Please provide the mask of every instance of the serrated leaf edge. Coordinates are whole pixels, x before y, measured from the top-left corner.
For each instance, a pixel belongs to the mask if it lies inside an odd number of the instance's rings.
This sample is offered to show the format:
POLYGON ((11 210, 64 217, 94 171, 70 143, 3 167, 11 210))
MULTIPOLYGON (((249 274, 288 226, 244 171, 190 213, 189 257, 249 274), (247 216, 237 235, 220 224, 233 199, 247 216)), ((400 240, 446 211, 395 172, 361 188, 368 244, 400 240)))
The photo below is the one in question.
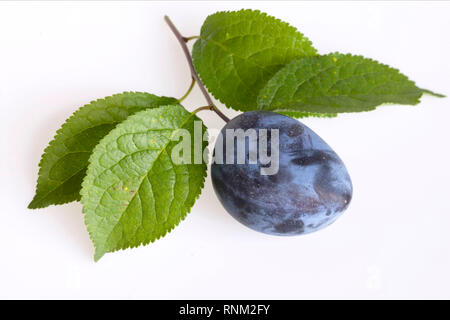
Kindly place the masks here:
MULTIPOLYGON (((109 253, 123 250, 135 248, 147 245, 156 241, 167 235, 185 219, 192 208, 187 209, 180 217, 179 221, 160 235, 153 239, 125 247, 114 248, 113 250, 102 253, 97 253, 97 246, 93 239, 93 231, 91 227, 87 222, 86 211, 83 205, 82 211, 85 216, 84 221, 90 238, 94 246, 95 251, 94 254, 94 261, 97 262, 107 253, 109 253)), ((88 182, 87 180, 92 162, 90 156, 87 172, 84 178, 82 183, 82 187, 80 192, 81 198, 81 203, 83 204, 83 197, 85 194, 84 189, 88 182)), ((207 174, 207 170, 205 170, 201 184, 199 187, 200 192, 194 197, 194 201, 198 199, 201 194, 201 190, 203 190, 207 174)), ((170 139, 164 146, 155 158, 155 160, 151 166, 148 171, 149 172, 158 158, 172 141, 170 139)), ((110 133, 109 133, 103 138, 102 138, 95 148, 94 148, 91 155, 94 155, 102 141, 108 137, 110 133)), ((195 113, 191 112, 189 116, 185 120, 180 127, 181 128, 193 117, 195 117, 195 113)), ((127 118, 127 120, 133 117, 139 116, 140 112, 144 112, 147 110, 143 110, 131 116, 127 118)), ((123 121, 122 123, 118 124, 114 130, 118 130, 124 125, 123 121)), ((166 106, 160 106, 161 108, 166 106)))
MULTIPOLYGON (((219 11, 207 16, 205 20, 214 15, 221 13, 230 13, 253 12, 258 13, 263 16, 271 18, 280 23, 292 29, 303 37, 305 43, 309 45, 314 51, 317 56, 317 49, 313 45, 312 41, 301 32, 295 27, 287 22, 266 13, 259 10, 247 9, 242 9, 237 11, 229 10, 219 11)), ((202 74, 197 71, 200 78, 204 85, 215 99, 219 101, 226 107, 229 109, 245 112, 247 111, 240 108, 227 106, 225 102, 220 98, 215 95, 211 90, 210 85, 206 84, 202 75, 202 74)), ((199 36, 198 35, 198 40, 194 43, 193 47, 202 40, 207 41, 216 42, 209 39, 206 39, 201 35, 202 29, 199 36)), ((194 66, 196 63, 196 59, 194 55, 193 56, 194 66)), ((245 58, 240 57, 241 59, 246 60, 245 58)), ((254 95, 258 96, 258 92, 254 95)), ((272 77, 276 75, 276 72, 272 77)), ((258 67, 260 66, 254 64, 258 67)), ((280 69, 281 71, 284 67, 280 69)), ((269 79, 267 82, 271 80, 269 79)))
MULTIPOLYGON (((367 61, 376 63, 380 65, 398 73, 406 78, 406 80, 415 86, 421 94, 417 97, 417 101, 413 104, 407 104, 410 105, 416 105, 420 103, 420 99, 423 95, 425 90, 418 87, 416 83, 398 69, 396 68, 380 62, 374 59, 366 57, 362 55, 348 53, 344 54, 337 52, 333 52, 323 55, 319 55, 301 58, 294 59, 278 71, 272 77, 261 90, 258 95, 257 100, 258 109, 263 110, 277 112, 302 112, 302 111, 287 109, 264 109, 264 106, 270 105, 271 101, 268 104, 260 105, 259 101, 263 100, 260 98, 268 83, 286 68, 293 64, 302 60, 303 59, 308 59, 322 57, 330 56, 331 57, 335 56, 339 56, 339 58, 346 57, 350 57, 361 58, 367 60, 367 61)), ((357 111, 360 112, 367 112, 372 111, 379 107, 383 105, 389 104, 392 102, 387 102, 375 106, 369 110, 357 111)), ((308 81, 314 78, 318 74, 316 74, 304 81, 303 83, 308 81)), ((338 112, 341 113, 355 113, 355 111, 346 111, 344 112, 338 112)), ((397 103, 392 103, 393 104, 399 104, 397 103)))
MULTIPOLYGON (((42 174, 44 163, 46 161, 45 156, 50 150, 54 145, 57 137, 70 123, 82 110, 81 109, 95 103, 103 102, 107 99, 113 98, 125 94, 147 94, 154 95, 146 92, 132 91, 126 91, 110 95, 103 98, 96 99, 89 102, 80 107, 75 111, 65 121, 57 130, 52 139, 44 149, 40 160, 38 164, 38 168, 39 168, 35 186, 35 194, 32 200, 27 207, 29 209, 40 209, 48 206, 36 204, 37 205, 32 206, 33 202, 39 203, 58 188, 64 183, 80 172, 78 171, 56 187, 52 191, 48 192, 42 197, 36 198, 39 184, 39 179, 42 174)), ((49 206, 60 205, 73 202, 73 200, 66 198, 49 205, 49 206)), ((79 201, 82 196, 78 196, 78 198, 74 201, 79 201)), ((159 98, 170 98, 168 97, 162 96, 159 98)))

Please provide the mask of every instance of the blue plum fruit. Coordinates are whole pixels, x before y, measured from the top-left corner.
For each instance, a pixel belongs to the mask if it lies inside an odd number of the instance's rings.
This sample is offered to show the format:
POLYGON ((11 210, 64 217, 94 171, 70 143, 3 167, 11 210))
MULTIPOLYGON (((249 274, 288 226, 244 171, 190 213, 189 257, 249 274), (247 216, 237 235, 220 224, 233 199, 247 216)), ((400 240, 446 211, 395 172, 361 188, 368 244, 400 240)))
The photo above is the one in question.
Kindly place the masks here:
POLYGON ((217 140, 214 151, 214 160, 211 166, 211 172, 213 187, 221 203, 234 218, 246 226, 257 231, 273 235, 298 235, 316 231, 334 222, 348 206, 352 197, 352 183, 344 163, 332 149, 313 131, 297 120, 284 115, 271 112, 251 111, 242 114, 229 121, 221 131, 222 138, 217 140), (251 154, 255 155, 255 150, 250 143, 255 137, 250 135, 236 136, 227 141, 226 134, 240 128, 247 133, 249 129, 255 129, 258 145, 256 155, 262 150, 269 150, 268 155, 273 156, 272 147, 276 141, 272 141, 274 129, 278 129, 278 157, 272 157, 271 162, 277 162, 278 171, 274 174, 262 174, 263 170, 271 165, 260 159, 250 161, 251 154), (243 139, 245 162, 239 161, 237 153, 239 139, 243 139), (265 137, 258 134, 267 131, 267 149, 258 143, 265 137), (235 156, 229 161, 226 157, 227 153, 235 156), (222 161, 217 156, 223 155, 222 161))

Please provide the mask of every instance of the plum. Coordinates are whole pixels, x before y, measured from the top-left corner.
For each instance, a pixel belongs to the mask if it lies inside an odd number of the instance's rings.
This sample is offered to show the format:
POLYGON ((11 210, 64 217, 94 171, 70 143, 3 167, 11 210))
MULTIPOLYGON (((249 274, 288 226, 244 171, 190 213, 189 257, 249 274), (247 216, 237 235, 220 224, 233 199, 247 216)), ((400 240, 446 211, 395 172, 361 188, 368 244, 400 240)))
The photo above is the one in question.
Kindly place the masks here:
POLYGON ((353 189, 351 179, 343 162, 333 150, 314 132, 296 119, 273 112, 259 111, 252 111, 241 114, 229 121, 221 131, 222 139, 218 137, 214 151, 214 158, 211 167, 211 176, 214 189, 220 201, 229 214, 246 226, 257 231, 273 235, 296 235, 309 233, 321 229, 335 221, 349 205, 353 189), (247 134, 230 136, 231 132, 236 132, 240 130, 247 134), (245 162, 239 156, 239 142, 241 147, 245 162), (267 151, 266 159, 257 156, 267 151), (264 143, 260 144, 264 138, 266 142, 266 149, 264 143), (268 167, 272 167, 273 172, 269 172, 268 167), (266 162, 268 156, 271 163, 266 162), (251 135, 252 130, 255 134, 251 135))

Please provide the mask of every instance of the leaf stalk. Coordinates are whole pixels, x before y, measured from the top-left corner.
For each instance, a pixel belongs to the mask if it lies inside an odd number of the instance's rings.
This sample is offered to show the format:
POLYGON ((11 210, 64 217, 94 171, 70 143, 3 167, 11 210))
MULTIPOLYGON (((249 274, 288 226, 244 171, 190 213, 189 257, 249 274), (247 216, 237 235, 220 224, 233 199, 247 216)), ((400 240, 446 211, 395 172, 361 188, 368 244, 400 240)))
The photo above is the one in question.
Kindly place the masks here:
POLYGON ((190 85, 186 93, 180 98, 178 100, 180 103, 189 95, 192 90, 194 86, 196 81, 195 82, 195 78, 192 77, 192 80, 190 85))

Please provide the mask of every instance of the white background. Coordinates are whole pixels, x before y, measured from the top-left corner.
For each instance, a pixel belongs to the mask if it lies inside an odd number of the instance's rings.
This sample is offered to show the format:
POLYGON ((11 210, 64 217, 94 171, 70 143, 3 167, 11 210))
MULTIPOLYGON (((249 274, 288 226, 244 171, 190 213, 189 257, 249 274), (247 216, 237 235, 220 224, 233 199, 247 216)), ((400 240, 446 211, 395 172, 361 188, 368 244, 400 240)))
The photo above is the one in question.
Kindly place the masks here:
MULTIPOLYGON (((237 222, 226 213, 214 194, 209 177, 202 195, 185 221, 165 238, 145 247, 108 254, 97 263, 92 262, 93 250, 78 203, 32 211, 25 209, 33 196, 41 153, 65 119, 77 108, 95 99, 128 90, 141 91, 180 97, 190 84, 189 72, 180 48, 163 21, 163 15, 167 13, 186 36, 197 35, 206 15, 225 9, 258 8, 290 23, 310 38, 321 54, 336 51, 361 54, 397 67, 422 87, 450 95, 450 2, 385 2, 375 1, 367 3, 305 2, 301 3, 249 2, 134 2, 0 3, 0 136, 1 140, 0 223, 0 298, 344 298, 450 298, 450 160, 449 143, 450 100, 425 96, 419 106, 384 106, 373 112, 341 115, 336 119, 307 119, 303 121, 331 145, 346 163, 354 184, 354 197, 349 209, 335 224, 317 233, 298 237, 273 237, 251 231, 237 222)), ((184 103, 189 110, 206 103, 197 88, 184 103)), ((202 112, 201 116, 209 127, 220 128, 224 123, 212 113, 202 112)), ((225 109, 226 115, 233 116, 238 113, 225 109)))

